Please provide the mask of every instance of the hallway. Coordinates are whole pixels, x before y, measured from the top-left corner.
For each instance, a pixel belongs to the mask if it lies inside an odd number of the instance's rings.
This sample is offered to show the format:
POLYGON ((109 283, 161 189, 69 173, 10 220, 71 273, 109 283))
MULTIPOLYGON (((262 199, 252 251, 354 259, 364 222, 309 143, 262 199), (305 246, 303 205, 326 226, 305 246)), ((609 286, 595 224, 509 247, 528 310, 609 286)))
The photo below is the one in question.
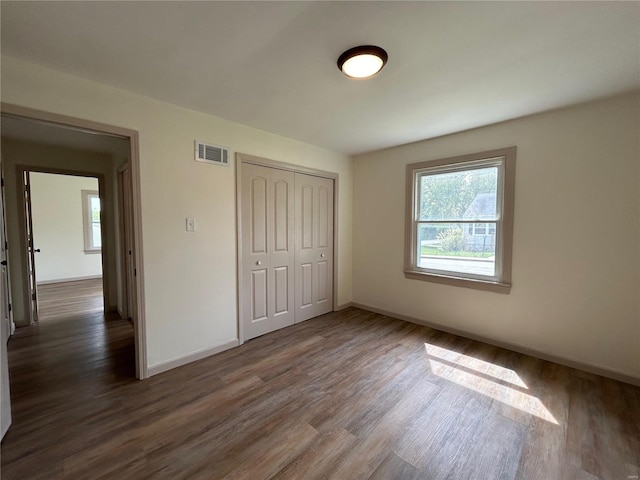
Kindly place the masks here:
POLYGON ((38 285, 38 318, 40 322, 98 313, 102 314, 104 307, 102 278, 91 279, 38 285))

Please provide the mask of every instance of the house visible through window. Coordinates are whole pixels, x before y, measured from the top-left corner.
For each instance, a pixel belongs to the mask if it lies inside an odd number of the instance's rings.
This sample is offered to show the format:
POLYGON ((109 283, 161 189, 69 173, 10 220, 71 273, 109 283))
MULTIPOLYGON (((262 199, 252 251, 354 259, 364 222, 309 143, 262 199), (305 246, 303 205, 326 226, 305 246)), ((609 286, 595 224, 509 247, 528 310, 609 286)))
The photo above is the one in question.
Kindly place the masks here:
POLYGON ((511 246, 513 215, 513 195, 515 164, 515 146, 507 149, 407 165, 407 189, 411 194, 407 198, 407 245, 405 255, 405 275, 410 278, 441 282, 508 293, 510 287, 511 275, 511 246))
POLYGON ((85 253, 101 253, 101 208, 99 195, 97 191, 82 190, 84 235, 84 239, 85 253))

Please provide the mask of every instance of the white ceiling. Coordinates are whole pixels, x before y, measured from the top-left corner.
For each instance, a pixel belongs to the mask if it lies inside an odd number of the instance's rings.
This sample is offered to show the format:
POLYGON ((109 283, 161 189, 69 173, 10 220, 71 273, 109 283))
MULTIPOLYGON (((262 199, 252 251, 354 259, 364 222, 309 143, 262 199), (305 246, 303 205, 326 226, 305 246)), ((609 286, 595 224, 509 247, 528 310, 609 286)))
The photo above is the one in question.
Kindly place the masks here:
POLYGON ((640 87, 640 2, 146 2, 1 2, 1 53, 15 57, 337 151, 354 154, 464 130, 617 93, 640 87), (336 65, 337 58, 345 49, 362 44, 376 44, 386 49, 390 58, 383 72, 368 80, 351 80, 341 74, 336 65))

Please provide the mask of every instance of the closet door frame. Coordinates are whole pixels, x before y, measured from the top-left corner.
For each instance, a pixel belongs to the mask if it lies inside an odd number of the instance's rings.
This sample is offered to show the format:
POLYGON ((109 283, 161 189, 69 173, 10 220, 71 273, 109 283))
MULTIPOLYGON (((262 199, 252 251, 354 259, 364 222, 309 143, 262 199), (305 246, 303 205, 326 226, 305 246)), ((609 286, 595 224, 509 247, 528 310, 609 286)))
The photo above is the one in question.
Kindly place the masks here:
POLYGON ((337 266, 338 250, 338 205, 339 177, 337 173, 301 166, 240 153, 236 153, 236 212, 237 246, 237 280, 236 284, 237 292, 237 309, 238 313, 237 326, 239 343, 243 344, 245 340, 244 328, 242 320, 244 318, 242 280, 243 265, 242 250, 242 176, 242 170, 243 164, 250 164, 320 177, 329 179, 333 181, 333 201, 334 205, 333 212, 333 279, 332 306, 334 311, 337 310, 337 300, 338 278, 337 266))

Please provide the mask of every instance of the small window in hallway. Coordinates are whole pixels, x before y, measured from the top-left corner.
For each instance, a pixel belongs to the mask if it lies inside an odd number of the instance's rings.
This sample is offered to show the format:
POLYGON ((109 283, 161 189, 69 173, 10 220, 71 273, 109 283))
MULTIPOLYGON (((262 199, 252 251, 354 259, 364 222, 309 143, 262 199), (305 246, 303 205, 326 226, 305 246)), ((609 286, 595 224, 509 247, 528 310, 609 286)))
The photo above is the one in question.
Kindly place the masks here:
POLYGON ((101 208, 99 195, 97 191, 83 190, 82 194, 84 221, 84 237, 85 253, 101 253, 101 208))

